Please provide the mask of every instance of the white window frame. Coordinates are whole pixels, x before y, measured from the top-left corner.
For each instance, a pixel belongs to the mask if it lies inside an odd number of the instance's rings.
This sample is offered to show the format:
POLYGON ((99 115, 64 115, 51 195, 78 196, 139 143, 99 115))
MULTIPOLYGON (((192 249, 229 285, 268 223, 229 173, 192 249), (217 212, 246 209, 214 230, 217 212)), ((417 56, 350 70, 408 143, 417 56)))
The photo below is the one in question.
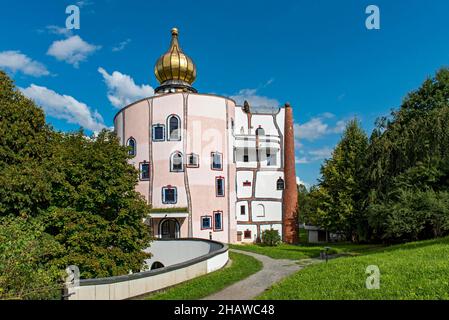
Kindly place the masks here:
POLYGON ((184 170, 184 160, 183 155, 180 151, 176 151, 172 153, 170 157, 170 172, 183 172, 184 170), (181 160, 181 169, 175 169, 174 167, 175 163, 174 162, 174 157, 177 155, 179 155, 181 160))
POLYGON ((165 204, 176 204, 177 202, 177 188, 172 186, 167 186, 162 188, 162 203, 165 204), (165 191, 167 190, 174 190, 174 201, 167 201, 165 197, 165 191))
POLYGON ((165 125, 163 124, 154 124, 152 127, 152 141, 156 142, 165 141, 165 125), (157 127, 161 127, 162 129, 162 138, 160 139, 156 139, 155 134, 155 130, 157 127))
POLYGON ((167 119, 167 141, 181 141, 181 135, 182 129, 180 117, 178 115, 172 114, 167 119), (172 133, 170 120, 173 118, 174 118, 177 120, 178 126, 177 132, 177 136, 172 138, 172 133))

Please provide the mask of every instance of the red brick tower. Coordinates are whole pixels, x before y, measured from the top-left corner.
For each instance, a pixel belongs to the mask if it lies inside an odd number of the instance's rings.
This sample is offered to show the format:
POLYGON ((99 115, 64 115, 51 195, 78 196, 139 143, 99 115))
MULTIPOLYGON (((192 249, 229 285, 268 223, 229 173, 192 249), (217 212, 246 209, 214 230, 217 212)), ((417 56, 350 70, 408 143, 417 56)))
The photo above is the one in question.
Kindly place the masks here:
POLYGON ((295 145, 293 113, 290 104, 286 102, 285 107, 284 142, 284 173, 285 187, 283 195, 283 241, 290 244, 294 244, 298 243, 298 228, 297 211, 298 199, 295 166, 295 145))

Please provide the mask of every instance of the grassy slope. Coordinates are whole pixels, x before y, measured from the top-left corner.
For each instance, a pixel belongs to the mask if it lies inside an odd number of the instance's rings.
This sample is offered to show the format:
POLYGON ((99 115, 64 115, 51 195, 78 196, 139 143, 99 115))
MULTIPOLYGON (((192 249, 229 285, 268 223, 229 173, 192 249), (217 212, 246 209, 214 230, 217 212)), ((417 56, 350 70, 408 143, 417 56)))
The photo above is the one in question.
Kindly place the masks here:
POLYGON ((319 256, 325 245, 332 248, 329 252, 330 254, 341 253, 359 253, 379 246, 371 245, 359 245, 347 243, 335 243, 337 244, 315 245, 312 244, 298 245, 280 244, 278 247, 271 247, 253 244, 243 245, 230 245, 231 248, 240 250, 253 252, 268 256, 275 259, 287 259, 296 260, 315 257, 319 256))
POLYGON ((356 257, 341 258, 307 268, 285 279, 274 286, 259 298, 266 299, 449 299, 449 237, 446 238, 398 245, 372 252, 356 257), (380 290, 368 290, 365 285, 366 277, 365 270, 368 265, 377 265, 380 270, 380 290))
POLYGON ((236 253, 229 252, 232 263, 230 266, 215 272, 199 277, 157 293, 151 295, 145 298, 152 300, 190 300, 201 299, 222 289, 259 271, 262 267, 262 263, 252 257, 236 253))

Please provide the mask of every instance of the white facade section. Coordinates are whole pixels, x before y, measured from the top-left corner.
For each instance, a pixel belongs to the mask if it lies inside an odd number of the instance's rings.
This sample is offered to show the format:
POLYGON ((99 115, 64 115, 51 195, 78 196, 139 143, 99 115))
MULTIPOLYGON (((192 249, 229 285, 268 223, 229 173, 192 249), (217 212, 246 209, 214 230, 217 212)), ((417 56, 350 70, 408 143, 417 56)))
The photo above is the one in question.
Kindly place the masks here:
POLYGON ((239 242, 246 243, 252 243, 256 241, 257 237, 257 227, 256 225, 242 224, 238 224, 237 227, 237 231, 240 232, 241 232, 241 241, 239 242), (245 231, 249 231, 250 232, 250 236, 249 238, 245 238, 245 231))
POLYGON ((251 205, 253 209, 252 212, 252 221, 258 222, 269 221, 282 221, 282 202, 266 201, 253 201, 251 205))
POLYGON ((236 203, 236 217, 237 221, 245 221, 245 222, 249 221, 249 214, 248 201, 240 201, 236 203))
POLYGON ((241 199, 244 198, 249 198, 252 196, 253 180, 253 172, 251 171, 238 171, 237 173, 237 177, 236 181, 237 185, 237 197, 241 199), (248 185, 245 184, 250 184, 248 185))
POLYGON ((283 178, 284 175, 283 172, 277 171, 258 171, 256 177, 256 189, 255 196, 258 198, 265 198, 282 199, 282 194, 283 190, 277 190, 277 182, 279 178, 283 178))

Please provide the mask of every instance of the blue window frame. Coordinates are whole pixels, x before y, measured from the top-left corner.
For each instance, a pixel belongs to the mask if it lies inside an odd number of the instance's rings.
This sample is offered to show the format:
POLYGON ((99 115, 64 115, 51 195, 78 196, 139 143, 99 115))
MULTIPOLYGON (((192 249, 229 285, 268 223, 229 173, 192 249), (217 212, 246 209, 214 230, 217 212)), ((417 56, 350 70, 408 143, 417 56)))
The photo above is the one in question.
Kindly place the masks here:
POLYGON ((214 212, 214 231, 222 231, 223 229, 222 221, 222 217, 223 215, 221 211, 216 211, 218 212, 214 212))
POLYGON ((155 141, 164 141, 165 139, 165 126, 162 124, 157 124, 152 126, 152 140, 155 141))
POLYGON ((176 187, 168 186, 162 188, 162 200, 163 204, 176 204, 177 202, 177 189, 176 187))

